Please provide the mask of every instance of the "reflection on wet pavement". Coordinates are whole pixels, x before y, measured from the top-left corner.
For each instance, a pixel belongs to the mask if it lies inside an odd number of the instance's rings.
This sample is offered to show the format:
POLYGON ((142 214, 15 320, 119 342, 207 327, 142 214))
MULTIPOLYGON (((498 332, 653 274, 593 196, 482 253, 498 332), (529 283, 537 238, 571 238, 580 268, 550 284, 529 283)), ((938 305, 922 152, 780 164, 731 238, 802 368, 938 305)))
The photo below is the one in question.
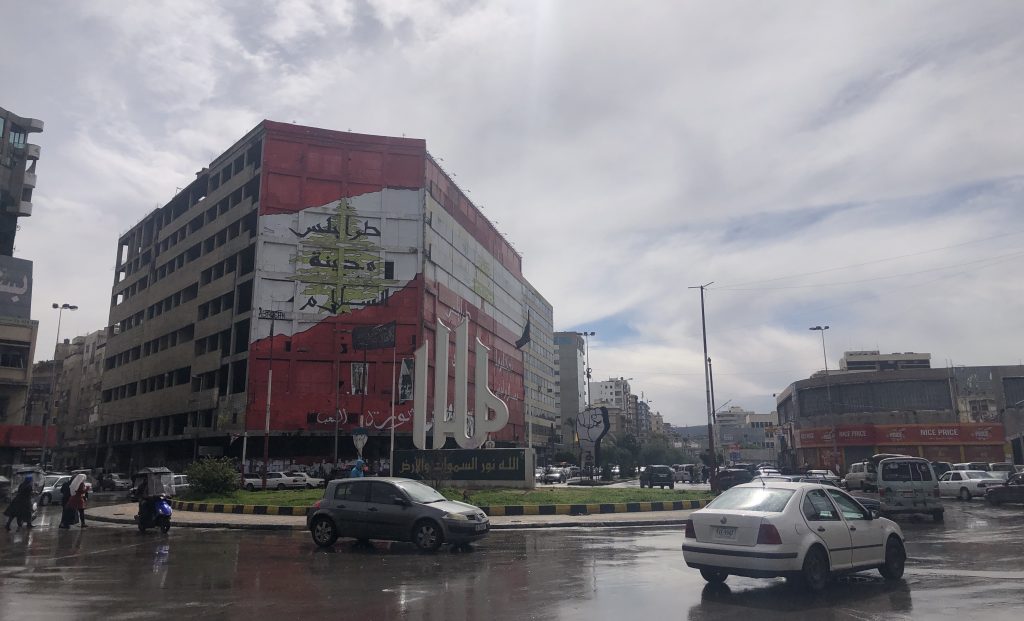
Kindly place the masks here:
POLYGON ((100 527, 62 531, 53 528, 57 510, 45 509, 38 530, 0 533, 0 612, 18 611, 18 619, 162 618, 172 614, 226 619, 299 618, 328 615, 332 618, 440 620, 511 619, 633 619, 639 614, 692 619, 816 619, 1016 619, 1022 571, 1018 553, 1024 540, 1017 527, 1024 510, 949 501, 945 523, 903 520, 910 558, 904 580, 887 584, 873 571, 839 578, 820 596, 792 589, 782 581, 730 577, 726 585, 711 587, 682 562, 680 528, 577 529, 497 531, 470 550, 421 554, 408 544, 342 542, 329 551, 317 550, 304 533, 172 529, 166 536, 151 532, 141 535, 131 527, 100 527))

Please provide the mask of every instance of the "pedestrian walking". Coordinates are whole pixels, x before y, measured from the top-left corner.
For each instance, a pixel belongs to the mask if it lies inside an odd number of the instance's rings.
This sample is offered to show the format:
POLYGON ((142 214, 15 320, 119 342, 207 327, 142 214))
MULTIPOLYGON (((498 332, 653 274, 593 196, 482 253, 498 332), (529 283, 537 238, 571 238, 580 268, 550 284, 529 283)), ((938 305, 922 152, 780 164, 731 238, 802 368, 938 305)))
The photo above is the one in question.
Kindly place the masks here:
POLYGON ((82 482, 69 501, 68 505, 77 512, 81 528, 87 527, 85 520, 85 511, 87 496, 87 484, 82 482))
POLYGON ((67 529, 78 521, 77 510, 70 506, 70 502, 72 495, 70 487, 71 483, 71 478, 63 483, 60 489, 61 497, 61 502, 62 512, 61 521, 58 528, 67 529))
POLYGON ((27 524, 27 528, 33 528, 32 494, 33 495, 32 475, 27 475, 16 491, 15 495, 3 513, 8 519, 5 525, 5 529, 9 531, 11 527, 11 523, 16 520, 19 529, 23 523, 27 524))
POLYGON ((365 476, 364 467, 364 461, 361 459, 357 459, 354 466, 351 470, 350 474, 350 478, 361 478, 365 476))

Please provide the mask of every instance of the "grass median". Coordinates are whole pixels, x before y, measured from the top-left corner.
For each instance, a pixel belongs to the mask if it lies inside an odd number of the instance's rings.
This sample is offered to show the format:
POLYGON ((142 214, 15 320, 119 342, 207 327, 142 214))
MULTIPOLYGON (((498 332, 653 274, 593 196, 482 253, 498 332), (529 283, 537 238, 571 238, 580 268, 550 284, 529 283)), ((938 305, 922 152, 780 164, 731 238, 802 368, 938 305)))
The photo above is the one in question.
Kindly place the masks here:
MULTIPOLYGON (((675 490, 600 487, 596 488, 546 488, 533 490, 506 488, 471 490, 444 488, 439 491, 450 499, 465 501, 478 506, 614 503, 689 500, 698 500, 712 498, 708 492, 675 490)), ((266 505, 283 506, 310 506, 323 496, 323 489, 301 490, 239 491, 223 495, 202 497, 198 496, 178 498, 180 500, 216 504, 266 505)))

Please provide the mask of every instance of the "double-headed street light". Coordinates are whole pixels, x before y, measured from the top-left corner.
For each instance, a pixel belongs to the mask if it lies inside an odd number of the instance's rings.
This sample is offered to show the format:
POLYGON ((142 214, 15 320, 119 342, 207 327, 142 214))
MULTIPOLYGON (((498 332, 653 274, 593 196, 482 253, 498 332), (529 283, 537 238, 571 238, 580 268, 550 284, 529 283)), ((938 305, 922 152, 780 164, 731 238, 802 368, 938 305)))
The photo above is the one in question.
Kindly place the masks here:
POLYGON ((44 430, 42 442, 41 460, 41 466, 45 471, 47 460, 47 449, 48 431, 51 418, 54 418, 56 405, 56 387, 58 378, 57 371, 57 358, 60 341, 60 329, 62 318, 62 314, 64 310, 74 311, 78 309, 77 305, 66 303, 53 303, 52 308, 58 310, 58 322, 51 376, 51 394, 49 412, 44 412, 44 430))
POLYGON ((837 443, 837 430, 833 408, 830 387, 829 373, 825 343, 825 331, 829 330, 830 326, 819 326, 810 327, 809 330, 814 331, 819 331, 821 335, 823 356, 827 396, 827 406, 832 429, 832 465, 839 471, 839 459, 837 443))

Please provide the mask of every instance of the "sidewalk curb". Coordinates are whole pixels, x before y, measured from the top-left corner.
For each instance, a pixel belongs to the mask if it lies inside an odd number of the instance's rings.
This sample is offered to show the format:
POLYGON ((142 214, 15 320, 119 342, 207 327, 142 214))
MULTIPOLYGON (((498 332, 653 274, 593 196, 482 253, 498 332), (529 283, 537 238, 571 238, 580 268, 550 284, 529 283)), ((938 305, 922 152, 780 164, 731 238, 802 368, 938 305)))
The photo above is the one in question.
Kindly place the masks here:
MULTIPOLYGON (((707 505, 710 500, 657 501, 624 503, 556 504, 532 505, 481 506, 480 509, 490 517, 504 517, 550 515, 581 515, 686 510, 699 509, 707 505)), ((171 500, 171 507, 176 510, 206 513, 305 517, 313 507, 297 507, 265 505, 215 504, 171 500)))
MULTIPOLYGON (((662 520, 639 520, 587 522, 583 521, 571 522, 540 522, 530 523, 492 524, 490 530, 524 530, 558 528, 600 528, 684 525, 689 518, 671 518, 662 520)), ((172 520, 172 528, 202 528, 235 530, 284 531, 303 532, 308 529, 303 525, 265 524, 240 524, 209 522, 178 522, 172 520)), ((127 525, 135 525, 134 519, 90 515, 88 519, 92 522, 127 525)))

